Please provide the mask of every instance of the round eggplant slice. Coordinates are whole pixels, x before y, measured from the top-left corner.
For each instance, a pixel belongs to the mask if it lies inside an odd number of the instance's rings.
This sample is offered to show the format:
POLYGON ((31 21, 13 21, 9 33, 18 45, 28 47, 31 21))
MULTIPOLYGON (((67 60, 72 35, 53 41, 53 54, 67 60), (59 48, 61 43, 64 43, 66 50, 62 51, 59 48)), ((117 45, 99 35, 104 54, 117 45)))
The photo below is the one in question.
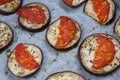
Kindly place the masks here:
POLYGON ((43 4, 38 2, 35 2, 25 5, 18 10, 19 17, 18 18, 18 19, 20 26, 27 30, 32 32, 36 31, 40 31, 47 27, 48 23, 49 25, 50 19, 50 13, 48 7, 43 4))
POLYGON ((69 71, 66 71, 62 72, 58 72, 53 74, 49 76, 48 77, 46 80, 85 80, 82 76, 74 72, 69 71))
POLYGON ((12 51, 8 60, 8 67, 9 69, 15 76, 20 77, 25 77, 30 75, 34 73, 41 67, 43 59, 42 52, 37 46, 30 44, 26 44, 20 43, 20 45, 19 43, 13 51, 12 51))
POLYGON ((114 33, 118 35, 119 37, 120 35, 120 17, 119 17, 114 26, 114 33))
POLYGON ((76 45, 78 43, 81 36, 81 30, 79 25, 78 24, 78 23, 71 19, 65 16, 61 16, 60 18, 53 22, 48 28, 46 33, 46 37, 49 44, 56 49, 61 50, 69 49, 76 45), (71 22, 75 23, 70 25, 67 23, 67 19, 66 21, 62 21, 63 19, 61 21, 61 17, 64 17, 66 18, 64 19, 68 18, 68 23, 70 19, 70 23, 71 22), (76 31, 74 31, 73 30, 74 29, 75 30, 74 27, 72 27, 74 24, 75 27, 76 25, 75 29, 76 27, 76 31), (71 27, 74 28, 72 29, 71 30, 71 27), (64 46, 60 46, 61 44, 64 46), (58 43, 59 45, 59 46, 57 45, 58 43), (72 40, 71 38, 72 36, 72 40), (61 41, 60 39, 61 37, 61 41), (74 33, 71 33, 72 32, 74 33))
POLYGON ((115 5, 113 1, 114 0, 103 0, 105 1, 101 0, 102 1, 104 2, 100 2, 96 0, 88 0, 84 8, 84 12, 89 16, 98 22, 99 24, 104 25, 111 21, 114 17, 115 15, 115 9, 116 11, 115 6, 115 5))
POLYGON ((65 4, 71 7, 77 7, 81 5, 85 0, 63 0, 65 4))
POLYGON ((113 37, 107 34, 94 34, 90 36, 85 39, 82 43, 79 49, 79 58, 84 68, 88 71, 94 74, 107 74, 114 71, 120 64, 120 45, 118 41, 113 37))
POLYGON ((4 50, 12 41, 13 37, 13 34, 11 29, 9 25, 4 22, 1 22, 0 20, 0 51, 4 50))
POLYGON ((0 14, 6 15, 10 14, 15 13, 22 4, 23 0, 9 0, 5 1, 7 0, 2 0, 0 3, 0 14), (3 2, 2 3, 2 1, 3 1, 3 2))

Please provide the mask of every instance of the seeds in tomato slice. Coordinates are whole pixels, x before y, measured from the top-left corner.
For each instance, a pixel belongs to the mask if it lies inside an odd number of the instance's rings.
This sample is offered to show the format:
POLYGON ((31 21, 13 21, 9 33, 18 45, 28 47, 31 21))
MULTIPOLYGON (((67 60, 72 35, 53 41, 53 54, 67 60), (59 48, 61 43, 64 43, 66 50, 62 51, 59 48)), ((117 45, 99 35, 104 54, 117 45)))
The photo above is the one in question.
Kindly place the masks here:
POLYGON ((108 17, 110 9, 110 5, 108 1, 109 0, 92 0, 93 8, 95 13, 96 13, 100 23, 103 23, 107 21, 108 19, 108 17))
POLYGON ((98 47, 97 45, 96 50, 94 54, 94 58, 92 62, 93 66, 92 64, 92 68, 97 69, 103 68, 104 67, 113 61, 116 51, 115 50, 115 46, 111 39, 105 36, 99 35, 98 36, 98 41, 97 39, 98 47))
POLYGON ((15 49, 15 58, 18 64, 22 67, 26 69, 31 70, 39 68, 40 64, 36 61, 30 52, 25 48, 24 44, 21 43, 17 45, 15 49))
POLYGON ((77 27, 74 21, 69 18, 65 16, 61 16, 60 19, 60 29, 59 36, 56 43, 55 47, 58 48, 63 48, 67 46, 75 37, 75 35, 77 31, 77 27))

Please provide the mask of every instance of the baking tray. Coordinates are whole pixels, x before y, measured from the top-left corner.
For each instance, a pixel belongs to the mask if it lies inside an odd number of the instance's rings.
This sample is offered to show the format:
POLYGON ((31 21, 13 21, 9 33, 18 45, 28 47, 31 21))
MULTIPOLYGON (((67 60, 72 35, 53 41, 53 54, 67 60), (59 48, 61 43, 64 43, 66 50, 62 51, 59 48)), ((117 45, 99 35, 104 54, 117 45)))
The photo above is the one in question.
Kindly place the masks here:
POLYGON ((77 21, 80 25, 82 30, 82 35, 77 47, 74 47, 73 49, 66 51, 58 51, 54 49, 47 43, 46 38, 46 29, 40 32, 34 33, 23 30, 18 24, 18 19, 17 21, 18 16, 16 13, 11 15, 7 16, 0 15, 0 21, 2 21, 6 22, 11 26, 13 31, 14 31, 14 39, 12 43, 5 51, 0 54, 0 80, 45 80, 47 76, 48 76, 53 73, 60 71, 72 71, 76 72, 80 74, 86 78, 86 80, 120 80, 120 66, 117 70, 110 74, 103 76, 99 76, 88 73, 81 65, 77 56, 78 54, 78 49, 82 41, 88 36, 95 33, 106 33, 111 35, 118 39, 120 42, 120 38, 116 35, 113 32, 114 23, 120 15, 120 0, 114 0, 114 1, 116 4, 116 15, 114 19, 111 24, 104 26, 99 25, 98 23, 91 18, 84 14, 83 10, 85 3, 84 3, 80 6, 77 8, 71 8, 65 5, 62 0, 24 0, 23 3, 23 5, 28 3, 35 2, 41 2, 45 4, 49 8, 51 15, 51 22, 52 22, 61 16, 61 15, 68 16, 73 19, 77 21), (18 43, 22 43, 34 44, 40 47, 43 52, 43 56, 44 58, 42 67, 36 73, 29 77, 23 78, 21 78, 17 77, 10 73, 10 72, 7 67, 7 62, 8 56, 10 53, 18 43))

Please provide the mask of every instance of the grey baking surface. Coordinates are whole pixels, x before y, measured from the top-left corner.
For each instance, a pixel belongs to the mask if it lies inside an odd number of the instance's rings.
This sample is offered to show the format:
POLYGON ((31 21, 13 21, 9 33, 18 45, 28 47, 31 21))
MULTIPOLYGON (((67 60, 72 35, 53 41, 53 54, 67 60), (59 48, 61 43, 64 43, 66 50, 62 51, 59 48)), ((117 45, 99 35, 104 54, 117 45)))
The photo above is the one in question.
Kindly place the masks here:
POLYGON ((80 24, 82 31, 82 36, 78 45, 78 46, 70 50, 66 51, 58 51, 54 49, 47 43, 46 38, 46 29, 42 31, 37 33, 33 33, 23 30, 22 28, 18 26, 18 22, 17 20, 18 16, 16 13, 12 15, 6 16, 0 15, 0 21, 2 21, 6 22, 11 26, 13 31, 14 31, 14 40, 10 46, 3 52, 0 55, 0 80, 45 80, 46 77, 53 73, 60 71, 72 71, 76 72, 80 74, 86 78, 86 80, 120 80, 120 66, 117 70, 110 74, 103 76, 99 76, 88 73, 81 65, 79 62, 77 55, 78 53, 78 49, 82 41, 88 36, 95 33, 107 33, 114 36, 116 38, 120 41, 120 38, 116 35, 113 32, 113 27, 115 22, 120 15, 120 0, 114 0, 116 4, 116 14, 115 18, 111 24, 104 26, 99 25, 98 23, 91 18, 84 14, 83 10, 85 3, 84 3, 79 7, 74 9, 70 8, 63 3, 62 0, 24 0, 23 5, 28 3, 35 2, 41 2, 45 4, 49 9, 51 13, 51 22, 52 22, 61 16, 61 15, 68 16, 75 20, 80 24), (29 77, 25 78, 19 78, 15 76, 8 70, 7 65, 7 55, 11 53, 9 52, 12 51, 17 44, 22 42, 23 43, 34 44, 40 47, 43 52, 43 56, 44 58, 42 67, 33 75, 29 77))

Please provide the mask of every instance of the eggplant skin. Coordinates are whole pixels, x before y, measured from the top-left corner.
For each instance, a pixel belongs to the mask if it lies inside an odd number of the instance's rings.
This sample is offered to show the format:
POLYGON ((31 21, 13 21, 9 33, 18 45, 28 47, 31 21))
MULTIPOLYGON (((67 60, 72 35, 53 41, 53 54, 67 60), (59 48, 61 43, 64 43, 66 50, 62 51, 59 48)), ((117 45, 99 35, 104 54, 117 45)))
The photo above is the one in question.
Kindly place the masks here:
POLYGON ((12 34, 10 35, 12 36, 9 42, 7 43, 9 44, 7 44, 1 48, 0 47, 0 52, 1 52, 8 48, 12 43, 14 35, 13 36, 13 31, 10 26, 11 25, 9 25, 6 23, 2 21, 0 21, 0 23, 6 24, 9 28, 12 34))
MULTIPOLYGON (((46 39, 48 43, 53 48, 60 51, 68 51, 68 50, 71 50, 72 48, 75 48, 78 44, 82 34, 82 31, 79 24, 75 20, 73 20, 76 24, 78 29, 77 29, 77 35, 78 35, 78 33, 80 33, 79 36, 78 40, 74 44, 68 47, 65 47, 65 48, 57 48, 54 45, 52 45, 52 43, 50 43, 48 36, 49 35, 48 32, 49 32, 51 25, 54 25, 59 19, 56 20, 49 25, 46 32, 46 39)), ((78 37, 76 36, 76 37, 78 37)), ((56 26, 57 27, 57 26, 56 26)))
MULTIPOLYGON (((32 29, 28 28, 21 23, 19 18, 18 17, 18 22, 21 27, 26 30, 30 32, 38 32, 43 30, 46 29, 49 24, 51 19, 49 18, 48 22, 43 26, 41 28, 37 29, 32 29)), ((19 17, 20 17, 20 16, 19 15, 19 17)))
POLYGON ((79 79, 80 80, 85 80, 85 78, 79 74, 75 72, 71 71, 60 71, 62 72, 57 72, 52 74, 48 76, 45 80, 51 80, 52 77, 53 79, 54 75, 56 77, 60 75, 63 76, 67 74, 72 75, 74 77, 78 77, 79 79))
MULTIPOLYGON (((9 70, 14 76, 22 78, 29 77, 37 73, 40 69, 43 63, 43 53, 41 49, 37 46, 33 44, 28 44, 24 43, 24 45, 26 45, 31 46, 31 45, 39 49, 41 53, 40 52, 41 57, 40 60, 41 58, 40 67, 36 69, 32 72, 26 75, 22 76, 17 75, 12 72, 10 68, 9 64, 10 60, 9 62, 11 56, 13 53, 15 49, 14 48, 10 55, 7 62, 7 66, 9 70)), ((19 65, 19 67, 20 67, 20 66, 19 65)), ((25 69, 24 68, 24 70, 25 70, 25 69)), ((30 70, 29 69, 29 71, 30 71, 30 70)))
POLYGON ((62 1, 68 6, 72 8, 76 8, 83 4, 85 2, 87 2, 85 0, 83 1, 79 4, 74 5, 70 6, 64 2, 64 0, 62 1))
POLYGON ((9 15, 13 14, 18 11, 18 9, 22 6, 23 0, 19 0, 21 1, 19 6, 13 11, 8 12, 1 10, 0 9, 0 14, 5 15, 9 15))
POLYGON ((90 11, 92 9, 91 6, 88 5, 91 5, 90 2, 91 1, 93 0, 87 0, 87 1, 84 7, 84 13, 96 21, 101 25, 106 25, 110 24, 114 21, 116 14, 116 6, 114 1, 112 0, 108 0, 112 2, 109 4, 113 7, 110 8, 110 11, 108 19, 106 22, 102 23, 99 22, 98 18, 96 18, 96 16, 95 12, 92 11, 94 10, 90 11), (90 8, 90 9, 89 10, 89 8, 90 8), (88 9, 88 10, 87 11, 87 9, 88 9))
MULTIPOLYGON (((29 28, 21 22, 20 18, 22 17, 19 15, 18 20, 19 25, 24 29, 30 32, 38 32, 44 30, 46 27, 47 29, 47 27, 49 24, 51 19, 51 15, 48 7, 42 3, 38 2, 34 2, 32 3, 26 4, 25 6, 29 5, 27 6, 34 4, 40 4, 44 6, 42 7, 45 7, 47 9, 48 13, 48 19, 45 24, 40 27, 35 29, 29 28)), ((24 17, 24 19, 25 19, 25 18, 24 17)), ((26 20, 27 20, 27 19, 26 18, 26 20)), ((32 22, 31 21, 31 23, 32 23, 32 22)), ((37 24, 36 23, 36 25, 37 25, 37 24)))
MULTIPOLYGON (((78 50, 78 55, 79 61, 83 68, 88 72, 92 74, 100 76, 98 75, 106 75, 110 74, 115 71, 116 71, 120 64, 120 53, 119 55, 120 50, 120 46, 119 41, 112 36, 108 34, 104 33, 95 33, 97 34, 93 34, 85 38, 81 44, 78 50), (89 41, 91 41, 86 39, 88 39, 93 36, 97 36, 98 35, 102 35, 107 36, 113 41, 115 42, 113 43, 117 43, 115 45, 116 47, 114 48, 118 49, 115 51, 117 51, 115 57, 113 61, 105 67, 100 69, 99 70, 97 69, 98 70, 88 67, 90 66, 86 66, 87 63, 84 63, 83 59, 85 58, 81 55, 83 55, 82 51, 82 47, 83 48, 85 47, 83 46, 86 41, 86 40, 89 41), (106 69, 108 71, 104 71, 106 70, 104 69, 107 68, 108 68, 108 66, 112 68, 110 70, 109 68, 109 72, 108 69, 106 69)), ((90 62, 92 61, 87 61, 90 62)))
POLYGON ((120 15, 119 17, 116 21, 114 25, 114 33, 120 37, 120 15))

